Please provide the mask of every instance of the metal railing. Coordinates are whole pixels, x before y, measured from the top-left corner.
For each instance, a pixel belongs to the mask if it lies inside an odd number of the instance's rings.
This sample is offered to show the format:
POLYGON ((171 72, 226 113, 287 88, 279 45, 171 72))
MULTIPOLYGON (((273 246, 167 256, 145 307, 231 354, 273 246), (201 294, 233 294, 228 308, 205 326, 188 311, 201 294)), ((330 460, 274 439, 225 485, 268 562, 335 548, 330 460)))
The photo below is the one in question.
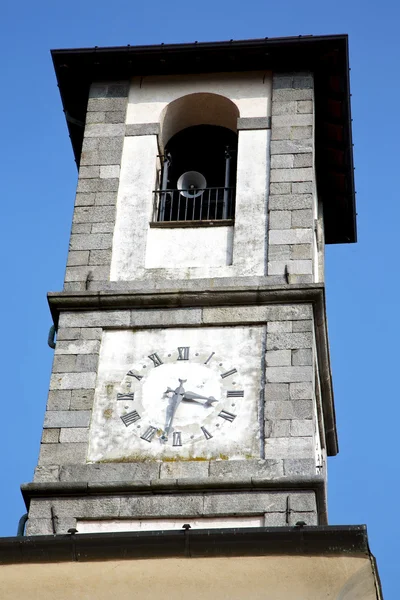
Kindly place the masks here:
POLYGON ((153 218, 153 222, 175 222, 198 221, 211 221, 233 219, 234 213, 234 205, 235 189, 230 187, 211 187, 213 188, 195 189, 170 189, 154 191, 153 218))

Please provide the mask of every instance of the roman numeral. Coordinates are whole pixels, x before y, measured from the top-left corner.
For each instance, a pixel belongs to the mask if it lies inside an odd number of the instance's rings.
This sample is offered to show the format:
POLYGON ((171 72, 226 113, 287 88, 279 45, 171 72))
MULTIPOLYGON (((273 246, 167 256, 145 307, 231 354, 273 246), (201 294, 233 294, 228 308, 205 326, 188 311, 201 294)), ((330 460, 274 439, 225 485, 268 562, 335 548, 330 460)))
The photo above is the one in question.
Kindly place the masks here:
POLYGON ((143 380, 143 376, 140 375, 135 373, 131 370, 127 373, 127 376, 130 376, 136 378, 139 382, 142 378, 143 380))
POLYGON ((173 446, 182 446, 181 436, 181 432, 173 432, 173 446))
POLYGON ((155 434, 157 430, 157 428, 152 426, 149 426, 142 436, 140 436, 141 438, 142 439, 150 443, 155 434))
POLYGON ((189 360, 189 353, 190 347, 178 347, 178 356, 177 360, 189 360))
POLYGON ((225 372, 226 373, 221 374, 221 378, 225 378, 230 376, 236 373, 237 373, 237 369, 235 368, 229 371, 225 372))
POLYGON ((211 359, 215 353, 216 352, 212 352, 205 362, 204 364, 208 364, 208 363, 211 359))
POLYGON ((121 419, 124 423, 126 427, 127 427, 132 424, 141 419, 141 417, 138 412, 135 410, 121 417, 121 419))
POLYGON ((208 440, 212 438, 213 437, 203 425, 201 428, 201 429, 203 433, 206 440, 208 440))
POLYGON ((234 390, 231 390, 227 391, 227 398, 233 398, 240 397, 244 397, 244 391, 242 390, 238 391, 234 390))
POLYGON ((237 415, 234 414, 224 410, 222 410, 219 414, 218 416, 230 422, 231 422, 235 419, 237 415))
POLYGON ((152 361, 154 365, 154 367, 158 367, 159 366, 163 363, 157 354, 158 353, 154 353, 148 356, 152 361))
POLYGON ((133 392, 131 393, 117 393, 117 400, 120 401, 132 401, 134 398, 134 394, 133 392))

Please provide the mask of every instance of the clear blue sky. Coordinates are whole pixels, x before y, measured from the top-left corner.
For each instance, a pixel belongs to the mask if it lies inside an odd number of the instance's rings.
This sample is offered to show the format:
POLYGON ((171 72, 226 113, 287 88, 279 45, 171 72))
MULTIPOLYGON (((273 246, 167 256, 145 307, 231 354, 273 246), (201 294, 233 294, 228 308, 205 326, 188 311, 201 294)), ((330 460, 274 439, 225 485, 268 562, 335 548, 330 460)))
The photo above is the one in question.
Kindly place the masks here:
POLYGON ((11 1, 3 0, 0 19, 1 127, 0 163, 1 167, 3 232, 0 238, 3 288, 1 295, 2 335, 1 437, 2 489, 0 504, 0 536, 15 535, 19 517, 25 512, 19 489, 20 482, 31 481, 38 452, 53 352, 47 347, 47 334, 51 323, 45 292, 60 290, 62 286, 77 175, 49 52, 53 48, 148 44, 319 34, 348 33, 350 37, 351 82, 359 241, 356 245, 328 246, 326 272, 330 342, 340 448, 340 455, 329 460, 329 512, 331 524, 368 524, 371 549, 377 557, 386 600, 398 600, 398 549, 400 530, 398 511, 399 473, 399 374, 398 259, 400 209, 398 197, 399 83, 399 4, 385 0, 378 3, 354 0, 319 1, 204 0, 200 3, 177 0, 134 3, 130 0, 11 1))

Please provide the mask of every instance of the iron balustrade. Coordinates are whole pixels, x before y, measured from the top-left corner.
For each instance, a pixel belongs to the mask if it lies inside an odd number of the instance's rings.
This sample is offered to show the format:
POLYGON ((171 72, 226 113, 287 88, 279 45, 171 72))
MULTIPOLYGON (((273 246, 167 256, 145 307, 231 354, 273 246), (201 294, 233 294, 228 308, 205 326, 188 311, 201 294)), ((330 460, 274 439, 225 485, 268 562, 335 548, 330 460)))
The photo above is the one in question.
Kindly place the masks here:
POLYGON ((233 219, 234 213, 234 207, 235 189, 231 187, 211 187, 202 189, 172 189, 158 190, 154 191, 153 222, 163 222, 210 221, 233 219))

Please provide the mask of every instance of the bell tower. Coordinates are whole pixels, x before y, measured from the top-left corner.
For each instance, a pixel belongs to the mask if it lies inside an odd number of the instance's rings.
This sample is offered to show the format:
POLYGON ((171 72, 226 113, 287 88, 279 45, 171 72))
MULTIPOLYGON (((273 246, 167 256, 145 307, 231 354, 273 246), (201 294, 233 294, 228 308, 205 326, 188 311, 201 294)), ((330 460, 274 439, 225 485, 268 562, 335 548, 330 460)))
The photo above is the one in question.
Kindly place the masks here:
POLYGON ((193 528, 251 528, 326 524, 326 461, 338 452, 325 308, 324 244, 355 242, 356 235, 346 36, 202 44, 52 51, 53 60, 79 173, 64 289, 47 296, 56 331, 54 359, 39 459, 33 482, 21 486, 29 509, 27 535, 112 532, 193 528))

